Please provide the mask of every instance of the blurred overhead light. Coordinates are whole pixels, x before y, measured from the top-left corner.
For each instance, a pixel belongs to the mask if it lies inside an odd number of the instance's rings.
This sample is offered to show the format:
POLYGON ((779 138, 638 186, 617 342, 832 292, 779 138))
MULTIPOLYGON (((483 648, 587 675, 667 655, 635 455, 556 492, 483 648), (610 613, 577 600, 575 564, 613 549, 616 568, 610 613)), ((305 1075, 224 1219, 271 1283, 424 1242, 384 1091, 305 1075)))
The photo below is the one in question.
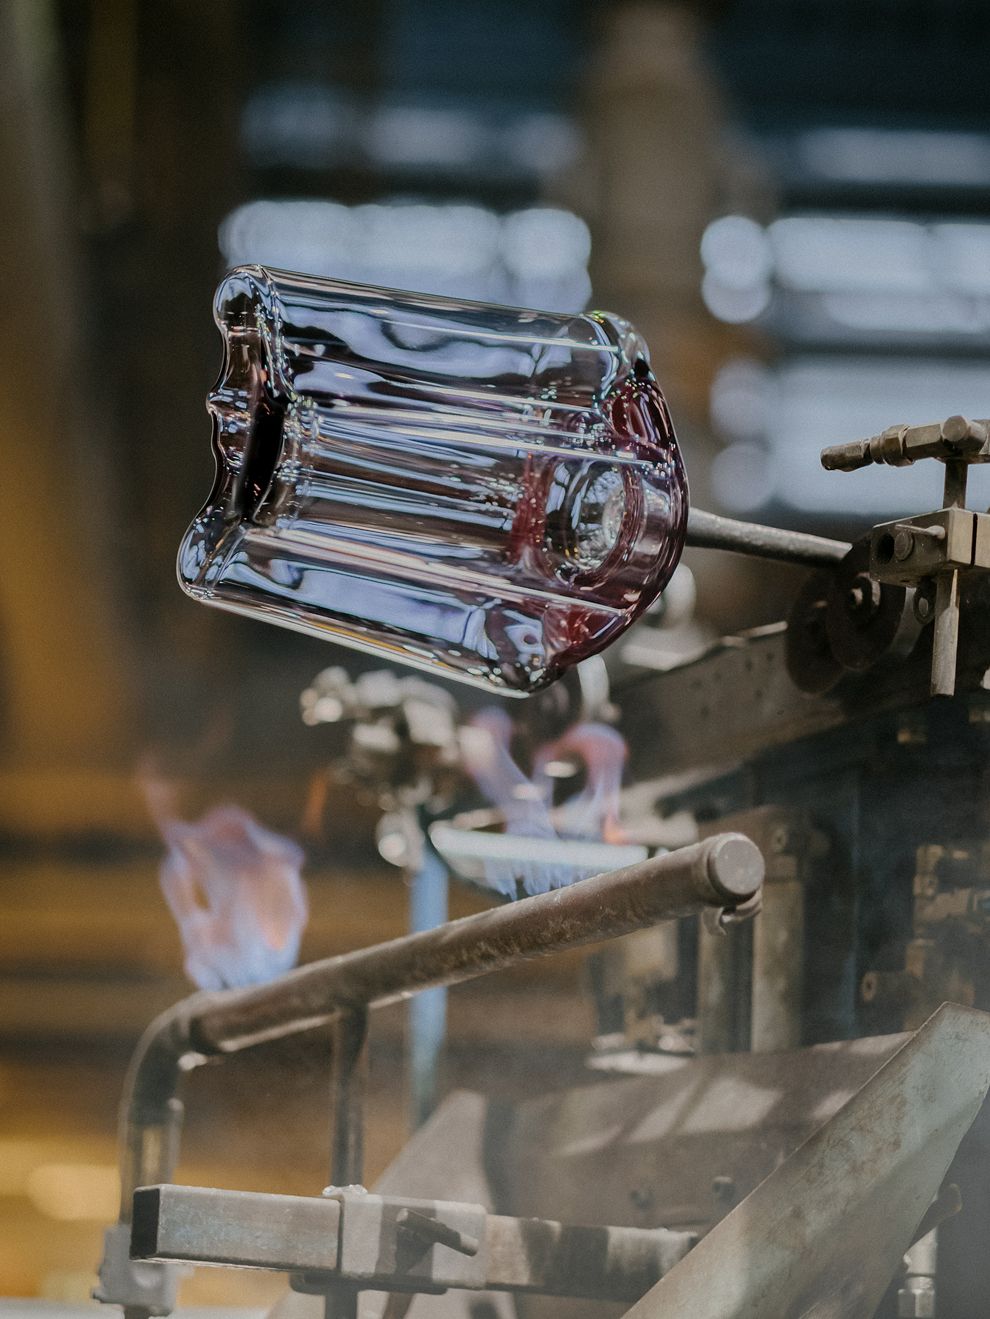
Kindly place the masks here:
POLYGON ((547 207, 521 210, 506 215, 501 222, 500 248, 502 260, 513 275, 524 277, 549 277, 569 274, 573 270, 586 268, 590 257, 591 239, 587 225, 577 216, 565 210, 547 207))
POLYGON ((796 144, 798 161, 806 171, 823 179, 837 182, 934 186, 990 186, 990 134, 962 131, 911 131, 888 129, 844 127, 811 129, 798 134, 796 144))
POLYGON ((438 104, 393 101, 372 110, 364 120, 361 144, 367 158, 375 167, 419 173, 455 174, 496 179, 511 177, 552 177, 570 168, 580 155, 582 139, 575 121, 565 114, 550 112, 505 112, 485 104, 453 102, 438 104))
POLYGON ((908 220, 837 218, 818 216, 787 217, 774 221, 768 228, 774 275, 781 285, 803 291, 822 291, 878 288, 916 293, 930 285, 929 236, 924 226, 908 220))
POLYGON ((239 207, 225 218, 219 229, 219 247, 227 265, 258 264, 358 282, 565 312, 582 311, 591 292, 587 269, 591 236, 583 220, 569 211, 549 207, 529 208, 502 215, 478 205, 425 203, 384 203, 347 207, 331 202, 258 200, 239 207))
POLYGON ((937 245, 940 272, 945 285, 961 292, 990 294, 990 223, 955 222, 932 225, 931 232, 937 245))
POLYGON ((769 306, 771 295, 770 285, 765 281, 749 286, 723 283, 712 271, 704 275, 702 286, 702 297, 709 311, 718 319, 724 322, 734 324, 755 321, 769 306))
POLYGON ((724 287, 751 288, 764 282, 771 272, 772 262, 770 247, 763 227, 751 218, 740 215, 727 215, 717 219, 708 225, 701 239, 701 256, 705 267, 724 287))
POLYGON ((716 456, 712 465, 711 476, 713 493, 720 506, 731 513, 751 513, 763 507, 767 501, 767 491, 773 476, 768 470, 770 455, 766 447, 755 443, 739 442, 731 445, 716 456))
MULTIPOLYGON (((986 369, 982 362, 859 354, 854 357, 803 356, 765 369, 759 388, 763 394, 764 425, 760 436, 752 429, 745 438, 730 428, 718 427, 733 441, 717 459, 713 469, 713 489, 721 505, 737 513, 774 505, 811 513, 839 512, 857 516, 909 514, 924 511, 939 495, 937 477, 922 464, 898 472, 896 481, 884 467, 864 469, 853 481, 823 470, 819 461, 820 450, 828 444, 870 436, 896 423, 923 423, 958 413, 980 417, 990 411, 986 369)), ((990 500, 990 468, 974 467, 970 474, 971 503, 985 506, 990 500)), ((725 399, 715 402, 733 368, 751 370, 751 362, 727 365, 716 380, 712 400, 713 419, 725 409, 725 399)))
POLYGON ((701 257, 706 271, 702 284, 702 297, 710 312, 718 319, 728 323, 745 323, 757 319, 768 307, 771 295, 769 279, 771 271, 771 256, 765 230, 755 221, 743 215, 725 215, 709 224, 701 239, 701 257))
POLYGON ((728 362, 719 370, 712 384, 710 406, 712 422, 722 435, 735 439, 747 439, 762 438, 766 430, 773 389, 771 371, 762 363, 751 359, 737 358, 728 362))
POLYGON ((467 166, 482 158, 487 144, 485 128, 480 116, 455 108, 433 108, 409 106, 383 107, 371 118, 366 142, 369 152, 379 163, 388 166, 467 166))
POLYGON ((714 316, 729 323, 745 323, 772 311, 774 323, 785 322, 788 335, 796 339, 841 338, 844 331, 866 336, 891 333, 920 337, 955 336, 964 338, 990 333, 990 223, 940 221, 810 214, 780 217, 765 229, 748 217, 732 215, 715 220, 702 235, 701 254, 706 270, 701 294, 714 316))
POLYGON ((969 336, 990 334, 990 299, 932 295, 892 295, 884 293, 834 293, 824 295, 821 308, 835 325, 858 331, 880 334, 893 332, 914 333, 920 337, 943 335, 969 336))
POLYGON ((252 167, 322 170, 345 163, 407 175, 432 174, 478 177, 495 180, 551 177, 571 168, 579 157, 583 141, 576 121, 567 114, 551 111, 507 110, 500 104, 445 97, 426 102, 393 98, 370 105, 330 84, 317 81, 287 80, 264 85, 249 96, 241 116, 240 139, 246 158, 252 167))
POLYGON ((576 123, 566 115, 549 112, 521 114, 507 123, 502 130, 502 147, 508 157, 521 168, 539 175, 553 175, 563 172, 576 164, 582 150, 582 139, 576 123))

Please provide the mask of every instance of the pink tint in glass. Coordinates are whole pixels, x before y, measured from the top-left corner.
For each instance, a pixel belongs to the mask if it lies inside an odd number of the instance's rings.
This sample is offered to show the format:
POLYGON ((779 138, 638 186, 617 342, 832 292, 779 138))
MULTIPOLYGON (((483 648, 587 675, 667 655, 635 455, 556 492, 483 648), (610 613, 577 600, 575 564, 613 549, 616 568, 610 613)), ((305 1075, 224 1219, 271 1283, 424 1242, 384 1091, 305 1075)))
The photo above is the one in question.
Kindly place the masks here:
POLYGON ((214 490, 180 545, 178 568, 183 589, 203 601, 510 694, 525 695, 546 686, 572 665, 605 648, 659 595, 680 559, 687 515, 687 482, 672 426, 642 339, 628 323, 604 313, 564 316, 368 287, 244 266, 228 273, 216 295, 215 318, 224 340, 223 372, 208 400, 218 470, 214 490))

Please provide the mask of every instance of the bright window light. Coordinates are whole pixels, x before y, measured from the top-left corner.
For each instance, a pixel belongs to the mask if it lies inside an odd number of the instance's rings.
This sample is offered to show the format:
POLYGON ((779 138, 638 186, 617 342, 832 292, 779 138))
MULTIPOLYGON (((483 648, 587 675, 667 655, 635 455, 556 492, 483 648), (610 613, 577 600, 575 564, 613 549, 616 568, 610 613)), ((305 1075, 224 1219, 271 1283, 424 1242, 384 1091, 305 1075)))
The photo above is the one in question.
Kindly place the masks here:
POLYGON ((964 131, 908 131, 897 129, 855 128, 818 128, 801 133, 797 139, 797 149, 802 165, 811 173, 836 182, 986 187, 990 182, 990 134, 964 131))
POLYGON ((255 201, 237 208, 219 225, 219 247, 228 266, 255 263, 351 281, 564 312, 581 312, 591 294, 588 273, 590 234, 585 222, 569 211, 550 207, 527 208, 503 215, 478 205, 392 202, 349 207, 326 201, 255 201))
MULTIPOLYGON (((851 474, 824 471, 818 456, 825 445, 867 437, 898 423, 918 424, 942 419, 956 412, 978 418, 990 415, 990 397, 985 366, 979 362, 908 358, 858 357, 804 357, 767 369, 762 383, 765 423, 760 445, 752 434, 734 439, 715 463, 712 486, 720 503, 731 510, 750 512, 773 503, 810 513, 843 512, 866 517, 917 513, 938 506, 941 498, 940 468, 928 462, 905 468, 870 467, 851 474)), ((975 508, 990 504, 990 469, 976 465, 970 472, 970 502, 975 508)))
POLYGON ((770 309, 809 332, 824 332, 832 339, 847 331, 857 335, 911 334, 917 337, 952 336, 966 338, 990 335, 990 222, 923 222, 883 217, 785 215, 764 228, 747 216, 726 215, 710 223, 701 240, 701 256, 706 269, 701 294, 712 315, 731 324, 754 321, 770 309))

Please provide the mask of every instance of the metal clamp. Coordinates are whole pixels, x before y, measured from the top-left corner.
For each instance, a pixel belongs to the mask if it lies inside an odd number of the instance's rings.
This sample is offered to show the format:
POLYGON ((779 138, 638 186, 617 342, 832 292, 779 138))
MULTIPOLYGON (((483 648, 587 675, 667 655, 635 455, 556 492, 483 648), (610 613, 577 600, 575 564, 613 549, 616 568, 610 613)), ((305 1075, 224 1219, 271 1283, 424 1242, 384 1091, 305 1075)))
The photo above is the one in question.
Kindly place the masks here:
POLYGON ((480 1205, 433 1200, 405 1199, 370 1194, 358 1187, 327 1192, 327 1198, 338 1201, 341 1207, 339 1234, 338 1273, 350 1283, 369 1288, 382 1287, 392 1290, 441 1291, 451 1288, 480 1289, 486 1284, 488 1253, 485 1241, 486 1210, 480 1205))
POLYGON ((877 436, 824 449, 820 459, 827 470, 854 471, 874 463, 905 467, 923 459, 937 459, 945 465, 943 505, 940 511, 874 527, 871 538, 870 575, 875 581, 889 586, 918 588, 913 607, 918 623, 933 623, 931 694, 950 696, 955 692, 960 613, 960 571, 990 568, 990 516, 965 509, 968 466, 973 463, 990 463, 990 422, 955 415, 940 423, 889 428, 877 436))

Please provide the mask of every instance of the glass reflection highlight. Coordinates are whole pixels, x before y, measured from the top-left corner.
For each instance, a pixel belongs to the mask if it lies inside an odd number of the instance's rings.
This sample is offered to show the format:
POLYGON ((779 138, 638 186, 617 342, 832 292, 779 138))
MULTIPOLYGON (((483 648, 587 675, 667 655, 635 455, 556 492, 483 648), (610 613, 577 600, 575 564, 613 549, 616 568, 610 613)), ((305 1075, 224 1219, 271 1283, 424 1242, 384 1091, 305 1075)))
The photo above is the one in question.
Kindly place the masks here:
POLYGON ((510 309, 366 287, 245 266, 228 274, 217 294, 215 316, 226 346, 221 377, 209 398, 217 463, 215 490, 179 548, 179 576, 184 589, 203 601, 513 694, 534 692, 615 639, 662 590, 681 555, 687 511, 686 479, 670 420, 642 340, 628 323, 600 313, 572 316, 510 309))

